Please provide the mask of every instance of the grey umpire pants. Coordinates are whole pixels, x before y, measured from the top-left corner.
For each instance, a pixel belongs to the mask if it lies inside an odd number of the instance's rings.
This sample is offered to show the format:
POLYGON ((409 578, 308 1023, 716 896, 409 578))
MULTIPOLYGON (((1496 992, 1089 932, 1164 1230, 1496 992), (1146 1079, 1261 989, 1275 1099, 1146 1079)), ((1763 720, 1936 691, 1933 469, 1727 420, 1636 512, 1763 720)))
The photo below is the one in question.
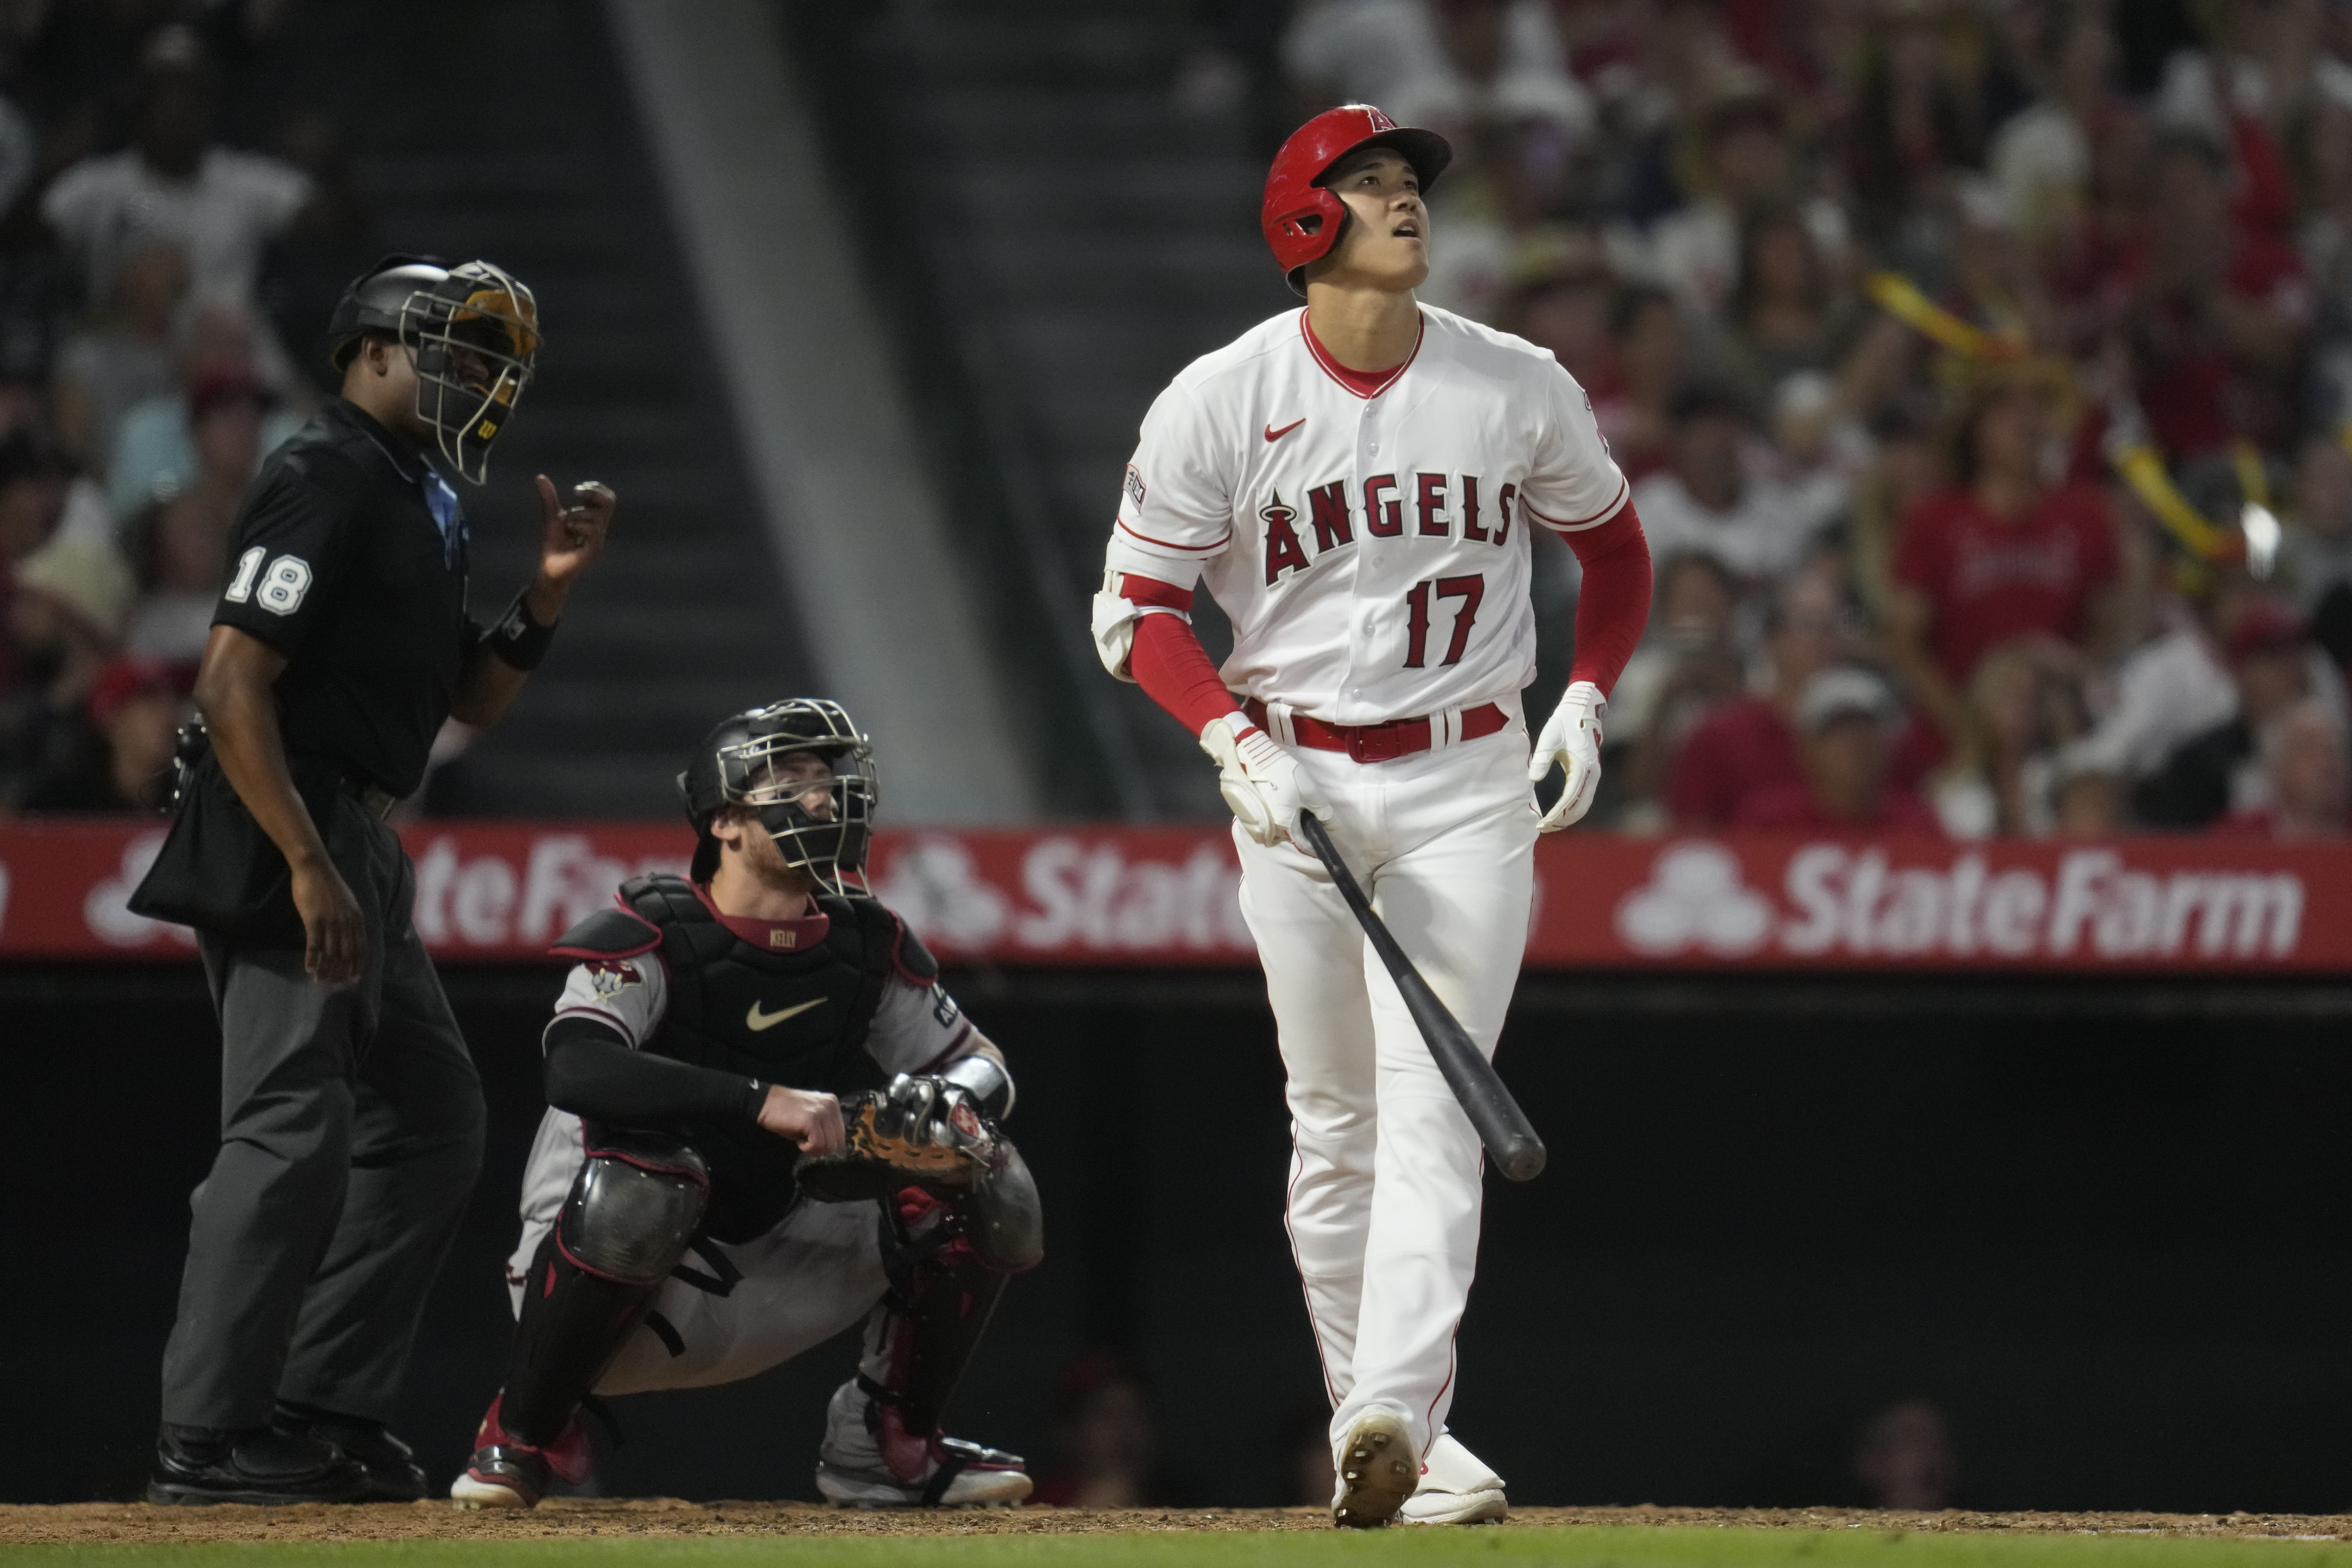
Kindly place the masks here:
POLYGON ((381 1422, 392 1418, 425 1304, 467 1205, 480 1165, 485 1114, 478 1075, 412 919, 413 871, 394 833, 341 796, 337 819, 322 837, 367 916, 366 971, 360 984, 329 992, 306 977, 300 948, 205 935, 199 945, 222 1031, 221 1146, 206 1179, 194 1190, 188 1259, 163 1371, 162 1417, 171 1424, 230 1428, 264 1425, 278 1397, 381 1422))

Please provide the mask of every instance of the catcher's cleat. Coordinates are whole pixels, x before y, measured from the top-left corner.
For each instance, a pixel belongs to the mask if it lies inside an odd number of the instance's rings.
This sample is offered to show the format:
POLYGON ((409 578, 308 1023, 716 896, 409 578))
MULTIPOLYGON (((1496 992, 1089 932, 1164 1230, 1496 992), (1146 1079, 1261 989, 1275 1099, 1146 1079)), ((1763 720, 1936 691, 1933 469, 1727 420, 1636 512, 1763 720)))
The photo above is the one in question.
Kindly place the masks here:
POLYGON ((465 1470, 451 1483, 450 1497, 458 1509, 534 1508, 555 1479, 575 1485, 584 1480, 593 1469, 593 1452, 576 1415, 569 1419, 554 1441, 540 1446, 523 1442, 503 1428, 499 1418, 501 1397, 493 1401, 478 1431, 477 1447, 465 1470))
POLYGON ((1411 1523, 1465 1525, 1501 1520, 1509 1512, 1502 1479, 1450 1434, 1440 1434, 1422 1468, 1418 1489, 1403 1503, 1398 1517, 1411 1523))
POLYGON ((821 1448, 815 1481, 822 1495, 837 1507, 888 1508, 1003 1506, 1026 1500, 1033 1488, 1021 1457, 933 1433, 919 1436, 904 1431, 896 1408, 877 1401, 855 1380, 837 1390, 828 1408, 827 1434, 821 1448))
POLYGON ((1353 1528, 1381 1527, 1395 1516, 1417 1486, 1418 1471, 1406 1424, 1402 1417, 1388 1410, 1374 1408, 1355 1418, 1336 1453, 1337 1486, 1333 1509, 1334 1525, 1353 1528))
POLYGON ((363 1467, 331 1444, 306 1435, 292 1435, 267 1428, 223 1430, 164 1425, 159 1436, 155 1462, 145 1492, 148 1502, 163 1506, 234 1503, 266 1506, 362 1501, 368 1490, 363 1467))
POLYGON ((312 1438, 333 1446, 363 1467, 367 1486, 364 1500, 410 1502, 425 1497, 428 1483, 421 1467, 416 1464, 412 1447, 381 1423, 281 1400, 272 1415, 271 1428, 285 1436, 312 1438))

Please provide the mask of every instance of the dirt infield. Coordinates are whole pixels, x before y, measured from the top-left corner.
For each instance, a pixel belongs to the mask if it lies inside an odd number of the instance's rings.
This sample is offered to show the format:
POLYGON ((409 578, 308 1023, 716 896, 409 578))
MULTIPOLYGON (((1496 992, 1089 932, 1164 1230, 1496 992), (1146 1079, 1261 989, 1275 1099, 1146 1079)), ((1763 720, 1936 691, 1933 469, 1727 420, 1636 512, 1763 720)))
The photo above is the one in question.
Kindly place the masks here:
MULTIPOLYGON (((0 1544, 156 1544, 191 1542, 422 1541, 793 1536, 1013 1535, 1328 1531, 1328 1515, 1318 1510, 1150 1510, 1101 1511, 1042 1508, 929 1512, 855 1512, 801 1503, 698 1502, 656 1500, 553 1500, 532 1512, 460 1512, 445 1501, 346 1507, 173 1509, 138 1504, 0 1505, 0 1544)), ((1579 1525, 1643 1525, 2009 1534, 2129 1534, 2191 1537, 2352 1540, 2352 1516, 2124 1514, 2120 1513, 1893 1513, 1843 1510, 1712 1510, 1658 1508, 1530 1508, 1516 1510, 1505 1528, 1579 1525)))

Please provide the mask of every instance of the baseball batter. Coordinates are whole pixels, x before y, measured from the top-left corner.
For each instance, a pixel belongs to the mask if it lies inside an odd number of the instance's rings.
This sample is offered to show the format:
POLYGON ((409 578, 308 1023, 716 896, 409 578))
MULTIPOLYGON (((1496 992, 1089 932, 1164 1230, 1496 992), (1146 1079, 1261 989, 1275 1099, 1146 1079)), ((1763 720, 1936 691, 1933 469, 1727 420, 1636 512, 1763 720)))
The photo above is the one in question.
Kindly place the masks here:
POLYGON ((1515 983, 1530 914, 1534 838, 1580 818, 1597 785, 1603 700, 1642 631, 1652 593, 1649 551, 1584 392, 1545 350, 1415 300, 1432 238, 1423 194, 1452 157, 1444 139, 1359 104, 1322 113, 1289 138, 1268 174, 1261 222, 1278 263, 1307 302, 1187 367, 1151 406, 1126 479, 1092 626, 1103 661, 1186 723, 1218 765, 1244 871, 1242 908, 1260 952, 1280 1037, 1295 1141, 1286 1216, 1332 1405, 1337 1523, 1473 1522, 1506 1513, 1504 1482, 1445 1430, 1454 1384, 1454 1341, 1475 1270, 1481 1200, 1479 1142, 1322 866, 1288 836, 1301 810, 1320 817, 1409 956, 1484 1051, 1492 1055, 1515 983), (1572 681, 1530 751, 1518 695, 1536 672, 1528 531, 1558 531, 1584 564, 1572 681), (1219 671, 1190 629, 1194 584, 1202 580, 1234 625, 1234 650, 1219 671), (1557 803, 1539 812, 1531 788, 1558 763, 1565 775, 1557 803))

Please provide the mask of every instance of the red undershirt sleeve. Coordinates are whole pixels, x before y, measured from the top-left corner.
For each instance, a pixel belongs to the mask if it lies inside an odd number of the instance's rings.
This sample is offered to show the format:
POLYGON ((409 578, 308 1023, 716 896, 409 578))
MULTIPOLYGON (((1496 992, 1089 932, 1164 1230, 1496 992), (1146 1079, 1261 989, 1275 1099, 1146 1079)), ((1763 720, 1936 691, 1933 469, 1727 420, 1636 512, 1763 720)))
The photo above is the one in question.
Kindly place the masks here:
POLYGON ((1653 596, 1653 569, 1649 550, 1635 510, 1630 500, 1618 513, 1596 528, 1561 535, 1581 563, 1583 577, 1576 611, 1575 658, 1570 681, 1591 681, 1605 696, 1612 691, 1645 627, 1653 596))
MULTIPOLYGON (((1209 722, 1235 711, 1237 705, 1188 621, 1176 614, 1148 614, 1135 623, 1129 670, 1145 692, 1197 736, 1209 722)), ((1133 574, 1121 574, 1120 595, 1134 604, 1189 612, 1193 595, 1190 591, 1133 574)))

